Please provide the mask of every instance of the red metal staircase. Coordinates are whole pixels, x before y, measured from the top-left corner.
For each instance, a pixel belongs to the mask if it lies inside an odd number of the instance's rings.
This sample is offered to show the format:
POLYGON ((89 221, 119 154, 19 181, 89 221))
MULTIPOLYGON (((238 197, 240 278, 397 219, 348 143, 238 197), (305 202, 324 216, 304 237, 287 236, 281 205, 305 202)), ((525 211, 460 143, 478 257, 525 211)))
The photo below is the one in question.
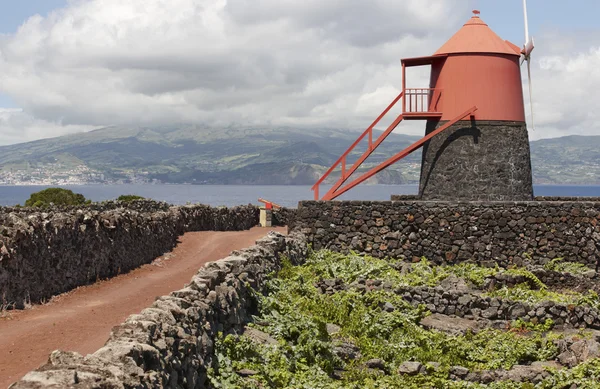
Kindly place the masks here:
POLYGON ((465 117, 472 115, 478 108, 474 106, 405 149, 343 186, 350 177, 399 124, 403 120, 417 120, 441 118, 440 99, 441 91, 429 88, 411 89, 405 88, 381 114, 325 173, 313 186, 315 200, 319 200, 319 187, 330 174, 337 168, 341 166, 341 176, 323 197, 321 200, 332 200, 378 173, 382 170, 402 159, 421 147, 432 138, 465 117), (403 97, 402 112, 374 142, 373 140, 373 129, 380 121, 396 104, 403 97), (347 159, 349 155, 364 138, 368 136, 368 149, 347 169, 347 159))

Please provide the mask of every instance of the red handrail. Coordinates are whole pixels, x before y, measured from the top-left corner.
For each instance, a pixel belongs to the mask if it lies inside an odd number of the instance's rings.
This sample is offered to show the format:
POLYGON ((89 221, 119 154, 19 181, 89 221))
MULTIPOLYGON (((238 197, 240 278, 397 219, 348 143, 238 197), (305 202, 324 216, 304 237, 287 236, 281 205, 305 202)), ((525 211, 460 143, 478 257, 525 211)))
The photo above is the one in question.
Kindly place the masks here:
MULTIPOLYGON (((311 188, 314 192, 315 200, 319 200, 319 186, 337 167, 341 165, 341 176, 337 181, 329 190, 323 198, 323 200, 329 200, 337 197, 341 194, 364 180, 365 174, 340 190, 340 188, 348 179, 397 126, 405 118, 414 118, 421 114, 441 114, 441 110, 440 97, 443 90, 434 88, 405 88, 358 138, 318 180, 311 188), (373 129, 380 121, 396 104, 403 97, 402 112, 382 134, 378 137, 376 141, 373 141, 373 129), (347 157, 354 149, 368 134, 368 149, 352 165, 348 170, 347 168, 347 157)), ((369 177, 375 174, 373 169, 367 173, 369 177)), ((399 158, 402 158, 415 150, 413 149, 399 158)))
POLYGON ((347 180, 362 164, 372 153, 391 133, 399 124, 403 120, 403 116, 401 113, 388 127, 377 139, 374 144, 370 144, 369 147, 363 154, 352 166, 348 172, 345 172, 345 166, 343 166, 342 175, 338 181, 332 186, 324 197, 326 199, 338 190, 347 180))
POLYGON ((315 199, 318 200, 318 187, 333 171, 336 167, 342 164, 342 178, 344 175, 345 171, 346 158, 359 143, 363 140, 366 135, 369 135, 369 149, 372 149, 373 144, 372 139, 372 130, 379 122, 395 105, 403 96, 405 92, 401 92, 379 116, 345 152, 324 174, 313 186, 311 189, 315 191, 315 199))

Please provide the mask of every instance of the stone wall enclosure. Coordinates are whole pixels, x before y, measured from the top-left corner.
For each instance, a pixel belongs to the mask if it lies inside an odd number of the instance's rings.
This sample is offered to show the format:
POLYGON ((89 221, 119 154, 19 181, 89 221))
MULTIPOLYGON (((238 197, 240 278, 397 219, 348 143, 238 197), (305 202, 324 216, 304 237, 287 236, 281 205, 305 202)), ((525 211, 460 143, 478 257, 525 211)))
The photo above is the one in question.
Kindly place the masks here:
POLYGON ((99 206, 45 210, 5 208, 0 210, 0 304, 6 307, 22 308, 26 303, 38 303, 79 286, 127 272, 151 261, 169 251, 177 244, 178 237, 186 232, 211 230, 222 231, 246 230, 258 224, 258 208, 253 206, 226 208, 214 208, 202 205, 171 207, 163 203, 147 202, 135 202, 131 204, 111 204, 99 206))
POLYGON ((525 256, 541 262, 560 257, 569 261, 585 263, 594 267, 596 263, 596 242, 600 241, 600 203, 581 201, 479 202, 435 202, 413 201, 368 202, 364 201, 322 202, 306 201, 300 203, 295 219, 290 225, 290 229, 305 233, 314 249, 328 248, 337 251, 347 252, 352 250, 382 258, 387 256, 396 258, 417 259, 423 256, 436 263, 449 263, 468 260, 496 262, 502 266, 520 262, 525 256))

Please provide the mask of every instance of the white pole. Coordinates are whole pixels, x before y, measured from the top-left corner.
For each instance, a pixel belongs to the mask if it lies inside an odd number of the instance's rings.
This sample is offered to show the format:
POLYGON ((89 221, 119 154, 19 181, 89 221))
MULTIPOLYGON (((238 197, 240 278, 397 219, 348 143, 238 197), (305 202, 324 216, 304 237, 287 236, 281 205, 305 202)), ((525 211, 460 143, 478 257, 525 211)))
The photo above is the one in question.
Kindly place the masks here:
POLYGON ((525 27, 525 43, 526 45, 529 41, 529 35, 528 22, 527 5, 527 1, 525 0, 523 0, 524 17, 525 27))
POLYGON ((527 60, 527 68, 528 76, 529 92, 530 104, 531 116, 531 120, 532 130, 535 130, 534 113, 533 100, 532 93, 532 84, 531 73, 530 60, 527 60))

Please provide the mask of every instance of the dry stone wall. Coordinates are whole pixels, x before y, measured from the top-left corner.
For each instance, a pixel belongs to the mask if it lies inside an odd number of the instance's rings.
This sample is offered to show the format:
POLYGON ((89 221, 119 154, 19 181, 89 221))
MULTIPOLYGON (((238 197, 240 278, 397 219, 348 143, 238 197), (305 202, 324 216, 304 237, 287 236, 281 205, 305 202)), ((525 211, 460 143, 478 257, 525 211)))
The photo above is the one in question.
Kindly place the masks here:
POLYGON ((225 259, 205 265, 185 288, 160 298, 150 307, 135 315, 130 316, 123 324, 114 328, 106 345, 93 354, 84 357, 76 353, 56 351, 51 354, 48 363, 13 385, 10 389, 55 388, 99 388, 108 389, 137 388, 198 388, 211 387, 207 377, 207 370, 215 366, 214 343, 218 333, 240 333, 252 315, 256 313, 257 305, 252 288, 260 291, 268 274, 281 268, 281 257, 285 255, 293 264, 300 264, 306 259, 308 246, 303 236, 295 233, 287 237, 277 233, 271 233, 252 247, 235 252, 225 259))
POLYGON ((430 312, 459 317, 465 317, 470 319, 503 320, 514 320, 521 319, 527 322, 537 322, 542 323, 550 318, 556 325, 577 328, 586 328, 600 329, 600 313, 595 309, 585 306, 574 306, 546 301, 536 304, 530 304, 497 298, 483 297, 474 293, 445 290, 439 286, 434 288, 426 287, 419 287, 413 288, 409 287, 397 288, 395 292, 402 295, 404 299, 416 306, 423 304, 430 312))
POLYGON ((124 208, 141 212, 148 212, 167 211, 173 206, 166 202, 158 201, 147 199, 140 199, 142 200, 124 201, 118 201, 114 200, 92 203, 78 206, 66 205, 55 205, 46 208, 14 206, 15 207, 0 207, 0 213, 14 213, 27 214, 36 213, 40 211, 53 212, 69 212, 77 210, 84 209, 91 211, 105 211, 124 208))
MULTIPOLYGON (((455 317, 486 321, 486 327, 506 328, 512 320, 520 319, 529 322, 542 323, 550 319, 557 326, 568 328, 585 328, 600 329, 600 312, 596 309, 586 305, 575 305, 556 303, 552 301, 545 301, 534 304, 482 295, 481 290, 475 290, 468 287, 458 288, 451 283, 456 280, 458 285, 462 281, 457 278, 450 277, 441 285, 433 287, 423 286, 396 286, 387 281, 359 279, 351 284, 345 284, 339 279, 329 279, 321 281, 318 285, 322 293, 331 294, 341 290, 355 290, 360 293, 375 290, 383 290, 401 295, 404 300, 415 306, 423 305, 429 312, 455 317)), ((586 280, 597 285, 597 278, 586 280)))
POLYGON ((596 242, 600 242, 600 202, 582 201, 480 202, 427 202, 423 201, 375 202, 358 201, 330 202, 305 201, 300 203, 294 220, 290 225, 290 230, 297 230, 306 234, 314 249, 328 248, 336 251, 347 252, 351 250, 381 258, 386 257, 413 259, 424 257, 438 264, 471 260, 494 263, 504 267, 512 263, 520 265, 524 258, 531 258, 538 263, 544 263, 551 259, 561 257, 568 261, 579 262, 595 268, 597 260, 596 242))
POLYGON ((134 204, 118 206, 114 204, 78 208, 37 210, 24 208, 3 208, 0 212, 0 304, 10 307, 21 308, 28 302, 37 303, 73 288, 124 273, 149 262, 170 250, 176 245, 178 236, 186 232, 207 230, 228 231, 248 229, 258 224, 258 208, 253 206, 226 208, 214 208, 202 205, 166 207, 164 203, 138 202, 134 204))
MULTIPOLYGON (((579 202, 583 201, 590 202, 600 202, 600 197, 584 197, 562 196, 536 196, 532 199, 535 201, 551 201, 574 202, 579 202)), ((423 199, 419 196, 415 195, 391 195, 391 201, 418 201, 423 199)))
POLYGON ((296 210, 295 208, 281 208, 273 210, 272 216, 272 226, 287 226, 292 223, 295 216, 296 210))

